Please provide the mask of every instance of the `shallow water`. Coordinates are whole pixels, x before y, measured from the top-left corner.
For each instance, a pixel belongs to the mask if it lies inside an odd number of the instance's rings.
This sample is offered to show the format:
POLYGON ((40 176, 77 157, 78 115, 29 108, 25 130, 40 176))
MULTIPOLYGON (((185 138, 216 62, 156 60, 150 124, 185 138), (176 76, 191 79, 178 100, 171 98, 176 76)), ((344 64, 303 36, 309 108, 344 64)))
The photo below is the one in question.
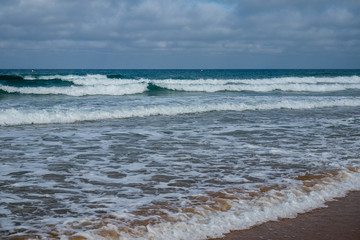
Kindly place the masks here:
POLYGON ((327 200, 360 188, 359 180, 360 118, 360 72, 354 71, 254 71, 215 70, 207 73, 193 70, 185 71, 75 71, 44 71, 31 76, 23 71, 19 73, 9 71, 2 73, 0 84, 0 117, 1 169, 0 234, 5 237, 26 236, 30 238, 70 238, 75 236, 90 239, 198 239, 214 237, 233 229, 243 229, 262 222, 307 211, 320 206, 327 200), (310 177, 310 183, 298 176, 322 173, 319 177, 310 177), (21 76, 22 80, 9 78, 8 76, 21 76))

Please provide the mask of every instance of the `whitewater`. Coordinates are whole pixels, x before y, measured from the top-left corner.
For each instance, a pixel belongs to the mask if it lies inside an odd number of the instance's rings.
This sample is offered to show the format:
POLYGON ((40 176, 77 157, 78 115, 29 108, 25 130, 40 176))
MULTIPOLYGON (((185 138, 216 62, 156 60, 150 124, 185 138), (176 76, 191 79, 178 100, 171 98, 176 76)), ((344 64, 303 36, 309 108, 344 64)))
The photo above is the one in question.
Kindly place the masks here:
POLYGON ((244 91, 255 92, 270 92, 274 91, 295 92, 325 92, 342 91, 352 89, 360 89, 360 77, 358 76, 326 78, 328 77, 290 77, 263 79, 182 79, 164 79, 160 80, 152 79, 122 79, 120 75, 118 79, 104 75, 92 75, 88 74, 84 76, 67 75, 63 76, 59 75, 40 76, 36 77, 30 76, 18 77, 23 86, 16 86, 16 80, 11 81, 11 76, 0 76, 0 90, 9 93, 32 94, 45 94, 43 95, 60 94, 74 96, 101 95, 129 95, 142 93, 146 91, 157 90, 167 90, 191 92, 208 92, 231 91, 240 92, 244 91), (68 86, 58 86, 61 82, 65 85, 66 81, 68 86))
POLYGON ((358 132, 360 121, 360 70, 34 70, 0 70, 0 142, 1 146, 0 165, 0 235, 2 239, 121 239, 204 239, 221 236, 229 231, 244 229, 272 220, 295 217, 300 213, 324 206, 325 202, 346 195, 349 191, 360 190, 360 136, 358 132))

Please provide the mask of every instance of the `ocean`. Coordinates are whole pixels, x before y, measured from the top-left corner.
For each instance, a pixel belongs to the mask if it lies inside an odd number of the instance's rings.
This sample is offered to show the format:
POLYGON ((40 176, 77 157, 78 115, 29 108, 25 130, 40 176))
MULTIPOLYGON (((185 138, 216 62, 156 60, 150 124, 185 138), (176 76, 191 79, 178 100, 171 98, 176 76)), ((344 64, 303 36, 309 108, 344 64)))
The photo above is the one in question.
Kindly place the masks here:
POLYGON ((0 70, 0 239, 7 239, 128 239, 206 239, 220 236, 232 230, 246 229, 265 222, 286 218, 324 206, 325 202, 345 195, 350 191, 360 189, 360 70, 101 70, 31 70, 0 70))

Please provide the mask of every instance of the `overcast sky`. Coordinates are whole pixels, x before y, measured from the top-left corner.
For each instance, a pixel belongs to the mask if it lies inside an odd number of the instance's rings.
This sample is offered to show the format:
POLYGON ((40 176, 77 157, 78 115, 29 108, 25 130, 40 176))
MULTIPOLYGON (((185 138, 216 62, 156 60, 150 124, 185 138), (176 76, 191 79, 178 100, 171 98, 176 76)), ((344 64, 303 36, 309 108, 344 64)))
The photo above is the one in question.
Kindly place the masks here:
POLYGON ((360 0, 355 0, 0 0, 0 68, 360 68, 360 0))

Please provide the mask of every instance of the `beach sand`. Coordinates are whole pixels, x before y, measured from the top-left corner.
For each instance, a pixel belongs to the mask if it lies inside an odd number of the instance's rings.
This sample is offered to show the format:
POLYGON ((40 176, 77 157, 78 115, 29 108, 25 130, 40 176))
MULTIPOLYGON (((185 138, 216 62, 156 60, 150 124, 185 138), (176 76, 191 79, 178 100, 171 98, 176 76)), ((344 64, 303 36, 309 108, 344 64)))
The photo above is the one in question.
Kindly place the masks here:
POLYGON ((351 192, 344 198, 336 199, 336 201, 328 202, 325 204, 329 207, 325 208, 316 209, 308 213, 300 214, 295 219, 284 219, 274 222, 268 222, 258 226, 256 226, 248 230, 238 231, 231 232, 224 237, 215 240, 261 240, 259 239, 274 240, 290 239, 303 240, 360 240, 360 192, 351 192))

